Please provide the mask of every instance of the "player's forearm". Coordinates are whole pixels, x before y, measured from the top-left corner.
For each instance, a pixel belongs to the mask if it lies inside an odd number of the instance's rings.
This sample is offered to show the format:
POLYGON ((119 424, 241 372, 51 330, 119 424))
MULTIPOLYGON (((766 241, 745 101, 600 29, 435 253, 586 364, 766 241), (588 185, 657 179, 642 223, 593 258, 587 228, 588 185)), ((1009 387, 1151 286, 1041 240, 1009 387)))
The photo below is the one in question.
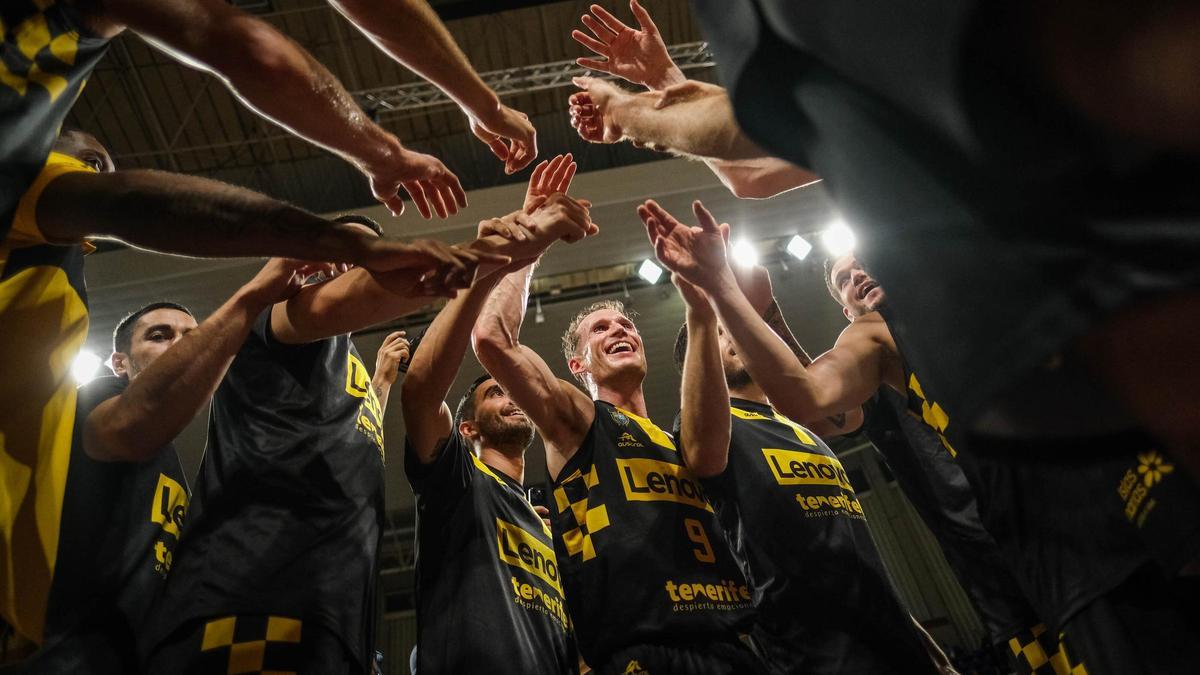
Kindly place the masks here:
MULTIPOLYGON (((278 340, 288 344, 300 344, 352 332, 395 319, 418 310, 431 303, 431 298, 415 293, 396 292, 393 287, 385 286, 366 270, 357 267, 323 284, 304 289, 286 302, 280 303, 273 308, 272 327, 278 340)), ((395 287, 415 288, 421 272, 413 270, 398 270, 381 275, 405 279, 397 282, 395 287)))
POLYGON ((681 419, 680 442, 685 462, 694 474, 702 478, 719 475, 727 465, 730 437, 729 394, 723 372, 715 316, 689 311, 687 316, 688 348, 685 356, 681 389, 681 419))
POLYGON ((160 449, 177 436, 211 397, 247 336, 257 316, 268 306, 243 288, 200 325, 186 335, 137 376, 120 396, 102 403, 89 417, 85 429, 84 449, 90 457, 107 461, 142 461, 152 458, 160 449))
POLYGON ((711 94, 673 104, 660 109, 654 107, 660 98, 654 92, 623 97, 613 102, 611 114, 626 139, 653 147, 659 150, 692 157, 725 160, 738 160, 765 156, 764 152, 747 138, 736 125, 730 104, 725 94, 711 94))
POLYGON ((37 204, 37 221, 49 235, 58 235, 64 241, 76 241, 85 237, 112 238, 138 248, 197 257, 284 257, 355 263, 363 263, 370 245, 369 236, 350 225, 334 223, 296 207, 249 190, 204 178, 147 170, 135 170, 104 174, 69 173, 51 182, 37 204))
POLYGON ((372 379, 371 385, 379 401, 381 410, 386 411, 387 403, 394 380, 388 380, 382 373, 377 370, 372 379))
POLYGON ((518 337, 523 320, 528 299, 528 290, 533 270, 532 266, 504 275, 488 298, 475 325, 473 332, 473 339, 477 355, 485 367, 491 371, 491 367, 486 359, 491 359, 491 353, 515 350, 519 346, 518 337))
POLYGON ((709 292, 711 299, 723 326, 728 330, 738 348, 738 352, 751 376, 774 404, 790 418, 798 420, 814 419, 822 416, 821 404, 815 384, 797 355, 767 324, 756 312, 732 277, 709 292))
POLYGON ((705 163, 729 190, 735 196, 742 199, 767 199, 782 193, 821 180, 816 174, 777 158, 764 157, 737 161, 705 159, 705 163))
POLYGON ((791 330, 782 314, 776 299, 772 297, 770 303, 762 314, 762 319, 773 332, 783 341, 799 360, 801 365, 807 367, 813 360, 799 343, 791 330))
POLYGON ((439 88, 472 116, 486 121, 496 109, 500 99, 485 84, 432 8, 423 0, 333 0, 332 4, 389 55, 439 88))

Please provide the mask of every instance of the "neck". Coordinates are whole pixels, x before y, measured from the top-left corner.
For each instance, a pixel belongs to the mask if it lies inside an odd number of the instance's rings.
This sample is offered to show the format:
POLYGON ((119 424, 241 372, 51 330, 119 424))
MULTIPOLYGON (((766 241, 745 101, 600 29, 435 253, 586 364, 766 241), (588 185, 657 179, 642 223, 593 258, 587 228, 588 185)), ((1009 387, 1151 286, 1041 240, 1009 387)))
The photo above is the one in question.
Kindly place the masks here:
POLYGON ((730 396, 760 403, 766 405, 771 405, 763 390, 756 384, 751 383, 742 387, 728 389, 730 396))
POLYGON ((639 416, 648 418, 648 414, 641 384, 632 387, 622 386, 618 383, 596 383, 593 394, 594 399, 602 400, 629 411, 639 416))
POLYGON ((479 451, 480 460, 489 467, 500 471, 522 485, 524 484, 524 477, 525 461, 523 448, 515 451, 484 446, 480 446, 479 451))

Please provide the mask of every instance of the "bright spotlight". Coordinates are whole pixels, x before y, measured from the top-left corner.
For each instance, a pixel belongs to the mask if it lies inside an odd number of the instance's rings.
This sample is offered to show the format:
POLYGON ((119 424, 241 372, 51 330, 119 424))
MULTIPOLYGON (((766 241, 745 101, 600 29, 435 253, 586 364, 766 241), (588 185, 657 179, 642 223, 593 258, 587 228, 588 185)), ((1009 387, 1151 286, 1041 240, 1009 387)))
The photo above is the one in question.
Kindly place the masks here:
POLYGON ((80 385, 84 385, 96 377, 96 373, 102 362, 100 358, 92 352, 88 350, 81 350, 72 363, 71 372, 73 379, 80 385))
POLYGON ((856 239, 852 230, 843 221, 837 221, 828 227, 820 233, 821 242, 831 256, 841 256, 851 252, 855 248, 856 239))
POLYGON ((656 284, 663 275, 664 271, 661 267, 650 260, 647 259, 642 262, 637 271, 638 276, 650 284, 656 284))
POLYGON ((790 255, 799 260, 804 260, 809 254, 813 247, 808 241, 799 235, 794 235, 788 242, 785 249, 790 255))
POLYGON ((743 267, 752 267, 758 264, 759 260, 759 255, 757 250, 752 243, 745 239, 741 239, 734 243, 730 251, 731 260, 736 264, 743 267))

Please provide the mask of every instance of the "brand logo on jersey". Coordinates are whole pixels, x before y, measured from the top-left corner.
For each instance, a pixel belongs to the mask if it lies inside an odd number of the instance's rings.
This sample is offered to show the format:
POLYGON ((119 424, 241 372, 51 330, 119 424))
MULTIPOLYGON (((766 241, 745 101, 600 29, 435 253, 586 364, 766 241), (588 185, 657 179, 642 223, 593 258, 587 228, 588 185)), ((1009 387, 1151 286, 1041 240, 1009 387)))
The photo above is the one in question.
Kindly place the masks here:
POLYGON ((615 459, 627 501, 666 501, 688 505, 711 512, 712 508, 709 504, 698 482, 684 466, 651 459, 615 459))
POLYGON ((363 399, 356 418, 356 429, 374 443, 379 451, 381 461, 385 460, 382 407, 371 384, 371 379, 365 366, 352 352, 348 352, 348 358, 345 391, 352 396, 363 399))
POLYGON ((635 438, 632 434, 625 432, 618 439, 618 447, 625 448, 635 447, 638 448, 645 448, 644 444, 635 438))
POLYGON ((719 580, 715 583, 693 582, 678 582, 668 579, 663 586, 672 603, 676 603, 676 611, 690 611, 716 608, 721 609, 730 609, 748 607, 752 597, 747 585, 734 580, 719 580))
POLYGON ((173 542, 168 544, 164 536, 169 534, 177 541, 184 524, 188 502, 188 495, 182 485, 164 474, 160 473, 151 506, 150 521, 161 526, 161 533, 154 545, 156 571, 164 575, 169 571, 173 561, 173 542))
POLYGON ((1174 472, 1175 467, 1164 458, 1156 449, 1138 454, 1136 465, 1127 470, 1118 486, 1118 495, 1124 503, 1124 512, 1128 520, 1141 528, 1157 504, 1157 499, 1150 496, 1154 488, 1174 472))
POLYGON ((851 485, 844 469, 837 459, 821 454, 781 449, 762 448, 762 452, 777 482, 781 485, 829 485, 849 489, 851 485))
POLYGON ((612 419, 618 424, 622 426, 628 426, 630 419, 619 410, 615 409, 610 409, 609 412, 612 419))
POLYGON ((499 554, 502 560, 510 565, 524 570, 543 580, 561 595, 562 592, 558 567, 553 549, 519 526, 500 519, 496 519, 499 554))
MULTIPOLYGON (((16 91, 19 96, 24 97, 30 84, 38 85, 47 91, 52 103, 68 88, 69 82, 60 75, 42 69, 42 64, 52 68, 65 70, 75 63, 79 35, 73 32, 52 33, 53 28, 41 11, 30 16, 9 29, 0 19, 0 31, 6 44, 16 47, 4 49, 6 58, 0 61, 0 85, 16 91)), ((43 0, 35 3, 39 8, 47 8, 55 3, 43 0)))

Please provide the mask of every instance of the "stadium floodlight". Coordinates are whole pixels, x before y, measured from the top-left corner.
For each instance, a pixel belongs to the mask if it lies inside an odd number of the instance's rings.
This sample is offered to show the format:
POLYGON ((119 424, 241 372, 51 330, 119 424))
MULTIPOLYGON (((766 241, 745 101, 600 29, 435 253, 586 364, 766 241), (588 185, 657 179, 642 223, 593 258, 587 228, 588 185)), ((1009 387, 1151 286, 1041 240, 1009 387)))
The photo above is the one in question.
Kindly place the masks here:
POLYGON ((730 258, 736 264, 743 267, 752 267, 758 264, 759 260, 759 254, 754 244, 745 239, 740 239, 732 245, 730 252, 730 258))
POLYGON ((813 247, 806 239, 799 235, 794 235, 787 243, 785 249, 787 253, 798 260, 804 260, 812 250, 813 247))
POLYGON ((85 349, 80 351, 72 363, 71 368, 71 373, 74 380, 81 386, 89 382, 96 377, 97 371, 102 363, 101 359, 97 355, 90 351, 85 349))
POLYGON ((638 268, 637 275, 647 282, 652 285, 657 283, 662 276, 664 271, 661 267, 649 259, 645 259, 638 268))
POLYGON ((852 230, 841 220, 835 222, 821 232, 820 236, 822 244, 830 255, 837 257, 849 253, 855 248, 856 238, 852 230))

